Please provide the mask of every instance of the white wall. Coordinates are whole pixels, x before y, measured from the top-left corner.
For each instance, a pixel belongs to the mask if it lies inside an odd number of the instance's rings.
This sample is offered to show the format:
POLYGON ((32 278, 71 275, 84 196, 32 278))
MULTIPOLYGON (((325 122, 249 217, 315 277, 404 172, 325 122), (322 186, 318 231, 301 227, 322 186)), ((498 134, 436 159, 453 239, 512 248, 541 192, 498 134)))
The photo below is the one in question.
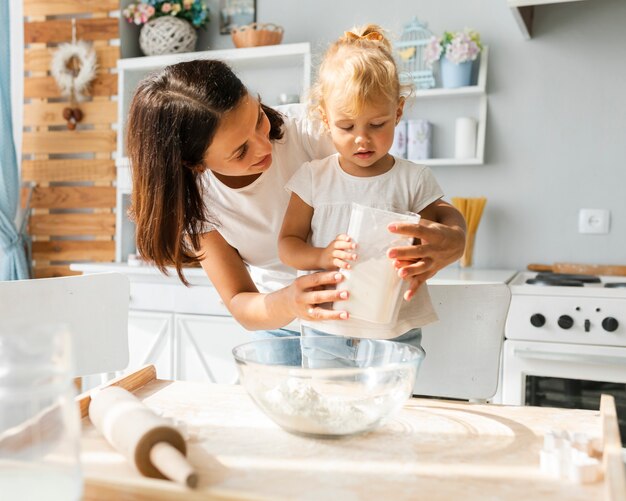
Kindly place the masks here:
POLYGON ((317 52, 352 25, 373 21, 400 34, 404 23, 417 14, 436 33, 470 27, 478 30, 490 49, 488 84, 489 104, 485 166, 438 167, 432 168, 448 196, 486 196, 488 201, 476 241, 475 258, 477 267, 513 267, 521 269, 531 262, 575 261, 580 262, 626 264, 626 2, 622 0, 593 0, 537 7, 535 11, 534 39, 524 41, 504 0, 319 0, 313 1, 257 0, 259 22, 276 22, 286 27, 284 42, 312 41, 317 52), (609 208, 612 217, 609 235, 584 235, 577 232, 578 208, 609 208))

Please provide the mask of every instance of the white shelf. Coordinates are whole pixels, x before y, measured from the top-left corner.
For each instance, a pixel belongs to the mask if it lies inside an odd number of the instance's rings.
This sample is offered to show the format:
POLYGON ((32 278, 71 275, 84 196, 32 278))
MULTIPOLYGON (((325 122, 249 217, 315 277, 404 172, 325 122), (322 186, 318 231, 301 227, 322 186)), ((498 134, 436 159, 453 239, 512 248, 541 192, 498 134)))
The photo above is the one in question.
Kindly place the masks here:
POLYGON ((478 86, 479 85, 474 85, 450 89, 443 88, 425 89, 417 90, 411 93, 410 98, 420 98, 418 99, 427 98, 444 98, 455 97, 476 96, 485 95, 485 89, 478 86))
POLYGON ((570 3, 576 1, 583 1, 581 0, 508 0, 508 4, 512 7, 529 6, 533 6, 550 4, 565 3, 570 3))
POLYGON ((485 46, 480 57, 480 65, 475 85, 453 88, 442 88, 420 89, 411 93, 409 97, 419 99, 439 98, 462 97, 467 97, 482 96, 486 94, 486 83, 489 51, 489 47, 485 46))
POLYGON ((484 151, 487 116, 487 73, 489 53, 489 47, 485 45, 480 57, 480 64, 474 85, 456 88, 437 88, 416 90, 409 95, 405 109, 407 117, 420 118, 426 119, 432 122, 439 120, 448 124, 444 126, 437 125, 444 133, 435 132, 434 154, 439 154, 441 158, 419 159, 408 159, 416 163, 429 166, 468 166, 484 164, 484 151), (471 116, 477 120, 476 158, 458 159, 453 157, 453 145, 450 139, 454 137, 453 124, 454 118, 461 116, 471 116), (451 102, 443 106, 441 100, 447 100, 451 102))
POLYGON ((272 65, 275 61, 284 60, 289 61, 290 57, 295 61, 301 61, 301 57, 310 54, 310 43, 305 43, 290 44, 256 47, 206 51, 133 58, 119 59, 117 66, 119 70, 152 70, 181 62, 199 59, 213 59, 225 61, 231 64, 240 61, 258 61, 262 60, 264 64, 272 65))
POLYGON ((415 163, 428 166, 454 166, 477 165, 481 165, 485 162, 480 158, 470 158, 466 159, 446 158, 432 158, 430 159, 410 160, 415 163))
POLYGON ((532 36, 532 26, 535 14, 534 7, 541 5, 576 2, 581 0, 506 0, 510 8, 514 18, 524 38, 528 41, 532 36))

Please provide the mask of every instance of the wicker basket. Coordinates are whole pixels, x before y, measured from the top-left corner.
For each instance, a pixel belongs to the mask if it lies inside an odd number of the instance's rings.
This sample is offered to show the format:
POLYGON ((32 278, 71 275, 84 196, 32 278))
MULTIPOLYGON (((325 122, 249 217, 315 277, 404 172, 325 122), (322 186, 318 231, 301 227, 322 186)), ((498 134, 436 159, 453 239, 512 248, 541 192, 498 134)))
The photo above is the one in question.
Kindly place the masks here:
POLYGON ((257 23, 252 23, 244 26, 233 28, 231 32, 232 40, 236 48, 263 46, 280 44, 282 40, 284 29, 280 26, 270 23, 261 24, 257 23))
POLYGON ((197 35, 196 31, 190 23, 183 19, 170 16, 164 16, 151 20, 142 27, 140 33, 139 42, 142 52, 148 56, 187 52, 194 51, 197 39, 197 35))

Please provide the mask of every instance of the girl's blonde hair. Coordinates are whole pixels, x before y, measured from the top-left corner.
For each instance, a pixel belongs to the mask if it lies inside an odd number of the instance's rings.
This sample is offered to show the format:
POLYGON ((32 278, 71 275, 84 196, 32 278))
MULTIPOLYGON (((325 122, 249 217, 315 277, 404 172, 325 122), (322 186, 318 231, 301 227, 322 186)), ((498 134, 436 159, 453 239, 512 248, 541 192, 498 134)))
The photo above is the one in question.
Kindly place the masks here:
POLYGON ((358 115, 365 104, 373 99, 385 98, 397 102, 400 98, 401 88, 396 64, 392 54, 392 47, 382 28, 374 24, 352 28, 329 47, 324 56, 319 68, 317 81, 312 87, 310 95, 311 112, 317 115, 320 107, 325 110, 327 98, 334 92, 343 97, 343 111, 353 116, 358 115))

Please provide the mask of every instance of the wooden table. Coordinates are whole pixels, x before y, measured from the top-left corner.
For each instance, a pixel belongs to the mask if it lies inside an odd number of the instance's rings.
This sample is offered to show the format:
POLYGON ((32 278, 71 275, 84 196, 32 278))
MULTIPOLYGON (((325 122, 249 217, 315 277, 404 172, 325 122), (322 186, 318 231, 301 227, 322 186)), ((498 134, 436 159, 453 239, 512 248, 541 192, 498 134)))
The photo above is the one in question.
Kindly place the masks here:
MULTIPOLYGON (((547 477, 539 470, 539 454, 545 432, 554 429, 584 432, 593 437, 602 437, 603 422, 599 411, 471 404, 431 399, 411 399, 397 417, 375 431, 366 434, 336 439, 313 439, 290 434, 276 425, 258 409, 240 386, 157 380, 152 369, 146 380, 131 382, 129 388, 152 409, 186 423, 189 436, 189 460, 198 468, 200 483, 198 490, 189 490, 171 482, 142 477, 104 441, 87 418, 83 419, 82 460, 85 478, 85 500, 245 499, 254 500, 406 500, 495 499, 540 501, 550 499, 584 500, 613 499, 606 481, 583 485, 547 477)), ((614 489, 623 489, 623 471, 617 477, 614 489)), ((82 398, 82 406, 85 410, 89 398, 82 398)))

